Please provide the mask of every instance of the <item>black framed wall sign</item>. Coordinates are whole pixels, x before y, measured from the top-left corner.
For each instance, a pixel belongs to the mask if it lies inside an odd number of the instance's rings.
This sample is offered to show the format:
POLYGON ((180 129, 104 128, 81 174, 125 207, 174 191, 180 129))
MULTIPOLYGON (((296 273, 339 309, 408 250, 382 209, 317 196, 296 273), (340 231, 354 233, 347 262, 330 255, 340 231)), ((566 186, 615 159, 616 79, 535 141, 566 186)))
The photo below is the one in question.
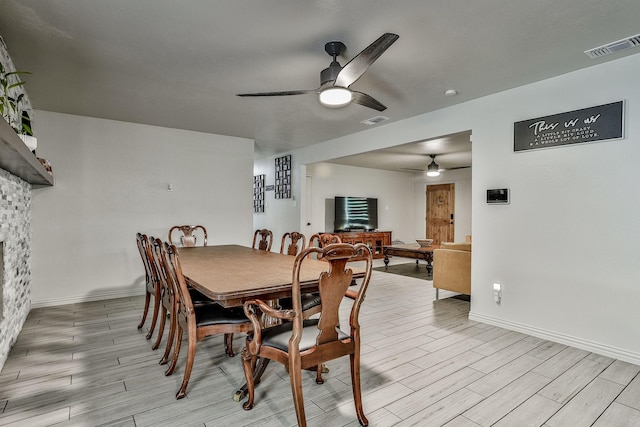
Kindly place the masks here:
POLYGON ((608 140, 623 138, 624 128, 624 101, 615 102, 578 110, 522 121, 514 123, 514 151, 521 151, 608 140))
POLYGON ((275 159, 275 199, 284 199, 291 198, 291 155, 286 155, 275 159))
POLYGON ((253 193, 254 209, 254 213, 264 213, 265 201, 264 193, 265 191, 265 174, 254 176, 253 183, 253 193))

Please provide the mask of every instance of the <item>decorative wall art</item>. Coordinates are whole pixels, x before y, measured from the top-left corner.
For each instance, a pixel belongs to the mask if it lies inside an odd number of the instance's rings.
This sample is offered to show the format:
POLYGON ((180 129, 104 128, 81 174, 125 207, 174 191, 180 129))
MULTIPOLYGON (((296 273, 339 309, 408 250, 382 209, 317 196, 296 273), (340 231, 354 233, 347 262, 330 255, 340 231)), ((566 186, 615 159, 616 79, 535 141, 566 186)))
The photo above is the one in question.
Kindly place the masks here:
POLYGON ((254 213, 263 213, 265 205, 264 201, 265 197, 264 195, 265 185, 265 174, 254 176, 253 181, 253 193, 254 209, 254 213))
POLYGON ((616 102, 578 110, 522 121, 514 123, 514 152, 534 149, 555 147, 559 146, 623 138, 624 120, 624 101, 616 102))
POLYGON ((275 199, 284 199, 291 198, 291 155, 287 155, 275 159, 275 199))

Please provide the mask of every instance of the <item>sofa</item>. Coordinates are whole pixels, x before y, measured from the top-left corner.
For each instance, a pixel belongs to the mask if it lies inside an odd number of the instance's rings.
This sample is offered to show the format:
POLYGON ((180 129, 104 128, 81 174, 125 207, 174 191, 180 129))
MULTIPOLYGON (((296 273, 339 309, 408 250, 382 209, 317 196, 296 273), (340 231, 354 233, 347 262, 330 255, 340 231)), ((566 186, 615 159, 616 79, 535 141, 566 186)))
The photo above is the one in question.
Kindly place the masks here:
POLYGON ((469 238, 469 241, 464 243, 442 242, 440 248, 434 250, 433 259, 433 286, 436 290, 436 299, 439 299, 439 290, 442 289, 458 293, 469 295, 471 294, 471 243, 469 238))

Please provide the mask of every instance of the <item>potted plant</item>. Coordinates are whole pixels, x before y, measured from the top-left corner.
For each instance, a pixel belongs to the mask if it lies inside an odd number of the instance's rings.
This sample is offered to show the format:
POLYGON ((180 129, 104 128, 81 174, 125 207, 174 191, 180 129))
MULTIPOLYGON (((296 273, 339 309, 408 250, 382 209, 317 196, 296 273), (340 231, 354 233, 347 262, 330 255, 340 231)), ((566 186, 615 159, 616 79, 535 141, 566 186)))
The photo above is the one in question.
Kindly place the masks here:
POLYGON ((13 71, 7 72, 1 62, 0 65, 0 112, 4 118, 32 152, 37 148, 37 140, 33 135, 31 127, 31 120, 29 112, 29 108, 24 108, 24 92, 17 93, 17 89, 23 86, 25 82, 19 80, 19 75, 31 73, 24 71, 13 71))

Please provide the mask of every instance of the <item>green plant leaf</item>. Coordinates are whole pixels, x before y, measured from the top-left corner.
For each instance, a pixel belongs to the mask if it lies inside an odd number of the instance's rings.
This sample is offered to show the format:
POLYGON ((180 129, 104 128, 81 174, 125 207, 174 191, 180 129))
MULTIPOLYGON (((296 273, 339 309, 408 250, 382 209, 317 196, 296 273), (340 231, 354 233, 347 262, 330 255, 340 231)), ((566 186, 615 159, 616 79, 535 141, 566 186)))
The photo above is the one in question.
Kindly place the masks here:
POLYGON ((8 86, 7 89, 11 89, 12 88, 22 86, 26 84, 26 82, 17 82, 19 83, 15 83, 8 86))
POLYGON ((33 134, 32 130, 30 126, 24 123, 22 123, 22 127, 24 132, 23 133, 30 136, 33 136, 33 134))
POLYGON ((10 72, 5 74, 5 77, 13 75, 27 74, 31 74, 30 72, 24 71, 13 71, 15 72, 10 72))

